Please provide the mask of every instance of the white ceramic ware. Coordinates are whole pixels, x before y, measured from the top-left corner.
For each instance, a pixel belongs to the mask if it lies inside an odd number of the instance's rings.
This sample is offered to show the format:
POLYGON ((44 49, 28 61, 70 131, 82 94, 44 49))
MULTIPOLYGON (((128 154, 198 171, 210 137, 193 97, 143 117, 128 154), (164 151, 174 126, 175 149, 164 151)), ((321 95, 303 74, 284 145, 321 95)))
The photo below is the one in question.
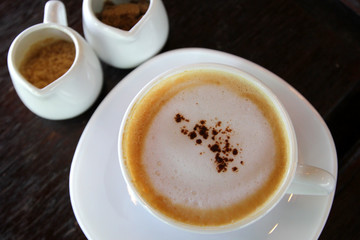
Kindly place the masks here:
POLYGON ((7 58, 9 71, 13 84, 18 95, 24 104, 34 113, 44 118, 54 120, 66 119, 74 117, 82 113, 92 105, 98 96, 101 90, 103 81, 103 75, 100 62, 92 49, 78 33, 67 26, 66 10, 64 4, 59 1, 48 1, 45 6, 44 17, 43 23, 35 25, 23 31, 15 38, 10 47, 7 58), (62 39, 74 42, 76 52, 74 62, 68 71, 58 79, 43 88, 39 89, 26 80, 19 72, 19 67, 27 51, 33 44, 49 38, 62 39))
POLYGON ((153 58, 137 68, 128 75, 110 92, 99 106, 89 121, 80 139, 72 161, 69 186, 71 202, 75 216, 81 228, 88 239, 121 239, 151 239, 162 240, 169 239, 180 240, 184 239, 193 240, 227 240, 250 239, 255 240, 318 239, 329 215, 334 197, 334 192, 327 195, 298 195, 291 193, 286 193, 280 201, 268 214, 257 221, 243 228, 231 232, 207 235, 179 230, 155 218, 134 199, 130 199, 126 184, 121 173, 117 154, 118 134, 120 123, 128 106, 137 93, 153 78, 169 69, 195 63, 210 62, 225 64, 232 66, 251 74, 268 86, 276 95, 283 104, 289 114, 296 133, 298 146, 298 163, 317 167, 325 170, 337 178, 337 157, 333 139, 323 119, 305 98, 287 83, 279 77, 258 65, 239 57, 218 51, 195 48, 189 48, 167 52, 153 58))
POLYGON ((329 194, 333 192, 335 184, 335 179, 330 173, 324 170, 307 165, 298 164, 298 152, 296 136, 291 120, 283 105, 272 91, 258 79, 251 75, 241 70, 227 65, 214 63, 197 63, 195 64, 187 65, 171 69, 160 74, 154 78, 139 91, 130 104, 122 120, 119 133, 118 144, 119 161, 123 176, 128 187, 132 198, 136 198, 138 202, 153 214, 153 216, 169 224, 180 228, 186 230, 204 233, 217 233, 235 230, 243 227, 259 219, 267 214, 283 197, 290 187, 292 181, 297 183, 291 186, 290 192, 298 194, 310 194, 318 195, 329 194), (272 103, 279 113, 285 130, 289 145, 289 164, 286 171, 286 175, 282 181, 281 185, 270 199, 266 203, 266 204, 245 218, 229 224, 218 226, 210 226, 206 227, 187 224, 177 221, 163 214, 152 207, 139 193, 136 189, 128 169, 122 148, 126 122, 131 118, 132 109, 139 103, 146 94, 151 89, 172 76, 186 71, 190 72, 196 70, 215 70, 236 75, 247 80, 256 86, 272 103))
MULTIPOLYGON (((82 5, 83 23, 83 28, 85 37, 100 58, 109 65, 119 68, 132 68, 158 53, 164 45, 167 39, 169 30, 169 24, 167 14, 164 6, 161 0, 150 0, 150 4, 148 10, 135 26, 128 31, 122 30, 102 23, 95 15, 103 9, 104 0, 84 0, 82 5)), ((130 1, 118 0, 113 0, 115 4, 123 3, 130 1)))

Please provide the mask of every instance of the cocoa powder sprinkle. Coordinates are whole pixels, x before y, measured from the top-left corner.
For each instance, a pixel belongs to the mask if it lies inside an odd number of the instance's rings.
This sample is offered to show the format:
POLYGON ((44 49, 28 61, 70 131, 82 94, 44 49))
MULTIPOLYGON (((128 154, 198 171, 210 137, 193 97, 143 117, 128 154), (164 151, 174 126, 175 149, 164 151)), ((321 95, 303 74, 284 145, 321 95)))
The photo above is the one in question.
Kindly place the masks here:
POLYGON ((192 131, 194 132, 190 132, 189 135, 190 139, 193 139, 197 137, 197 136, 196 132, 192 131))
MULTIPOLYGON (((185 125, 180 128, 181 133, 188 136, 190 140, 194 140, 196 145, 201 145, 205 140, 208 144, 207 147, 211 153, 214 153, 214 157, 212 160, 218 173, 226 172, 229 167, 234 172, 238 172, 238 166, 229 166, 229 164, 234 164, 234 157, 241 153, 242 149, 235 148, 231 141, 231 135, 233 131, 229 126, 226 126, 225 129, 219 129, 223 122, 218 121, 212 126, 206 123, 209 121, 201 119, 192 127, 185 125), (192 129, 192 131, 188 130, 192 129)), ((181 113, 177 113, 174 117, 175 122, 179 123, 183 121, 190 122, 190 120, 184 117, 181 113)), ((239 164, 244 165, 243 160, 239 164)), ((238 142, 235 146, 239 147, 238 142)), ((200 152, 201 156, 204 152, 200 152)))
POLYGON ((176 114, 174 118, 177 123, 178 123, 184 120, 184 121, 189 122, 189 120, 185 118, 184 119, 184 115, 183 117, 182 115, 178 113, 179 114, 176 114))

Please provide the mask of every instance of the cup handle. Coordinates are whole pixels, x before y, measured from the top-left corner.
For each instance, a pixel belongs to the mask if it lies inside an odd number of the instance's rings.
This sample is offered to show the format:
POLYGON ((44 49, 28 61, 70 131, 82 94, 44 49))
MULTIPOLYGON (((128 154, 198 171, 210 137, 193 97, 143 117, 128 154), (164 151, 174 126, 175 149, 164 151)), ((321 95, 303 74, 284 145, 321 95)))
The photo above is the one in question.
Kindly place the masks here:
POLYGON ((45 6, 44 13, 43 23, 56 23, 65 26, 67 26, 67 18, 65 6, 61 1, 53 0, 46 2, 45 6))
POLYGON ((312 166, 302 164, 298 164, 296 171, 295 176, 290 186, 287 191, 287 193, 297 194, 302 195, 328 195, 334 191, 336 185, 334 176, 328 172, 322 169, 312 166))

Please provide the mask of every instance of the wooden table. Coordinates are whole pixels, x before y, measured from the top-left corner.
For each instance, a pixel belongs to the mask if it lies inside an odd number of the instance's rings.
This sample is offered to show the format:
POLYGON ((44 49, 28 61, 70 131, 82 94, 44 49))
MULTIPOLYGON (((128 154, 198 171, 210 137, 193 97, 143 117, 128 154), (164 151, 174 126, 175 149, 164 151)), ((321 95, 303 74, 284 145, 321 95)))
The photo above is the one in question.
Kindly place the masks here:
MULTIPOLYGON (((281 77, 301 93, 316 109, 327 123, 335 141, 338 159, 338 179, 334 203, 327 222, 319 239, 360 239, 360 114, 360 18, 358 5, 359 1, 354 0, 342 1, 279 0, 267 1, 263 0, 193 1, 188 0, 176 1, 164 0, 170 22, 170 32, 168 40, 162 52, 185 47, 200 47, 214 49, 230 53, 247 59, 264 67, 281 77)), ((9 46, 16 35, 26 28, 42 21, 45 1, 27 1, 13 0, 0 3, 0 135, 0 239, 85 239, 72 211, 69 195, 69 173, 73 155, 82 132, 95 109, 113 87, 132 70, 121 70, 103 64, 105 82, 101 95, 95 104, 85 113, 71 120, 53 121, 43 119, 35 115, 26 108, 17 96, 8 73, 6 59, 9 46)), ((67 9, 69 26, 82 34, 81 7, 83 1, 64 1, 67 9)))

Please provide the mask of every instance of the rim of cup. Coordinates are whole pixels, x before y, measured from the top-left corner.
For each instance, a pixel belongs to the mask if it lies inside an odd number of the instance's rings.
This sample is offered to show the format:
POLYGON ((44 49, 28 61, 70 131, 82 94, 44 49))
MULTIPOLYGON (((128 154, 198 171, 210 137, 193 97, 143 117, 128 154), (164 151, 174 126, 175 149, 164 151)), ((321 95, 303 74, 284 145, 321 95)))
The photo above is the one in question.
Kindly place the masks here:
POLYGON ((123 177, 127 185, 128 191, 131 198, 134 203, 138 202, 154 216, 164 222, 180 229, 198 233, 222 233, 240 229, 256 221, 271 211, 284 196, 294 177, 298 161, 298 150, 296 137, 294 128, 289 115, 281 102, 278 98, 265 84, 255 77, 248 73, 234 67, 222 64, 212 63, 198 63, 183 66, 169 70, 155 77, 139 91, 129 104, 121 122, 118 138, 118 156, 123 177), (249 216, 234 223, 217 226, 211 226, 205 227, 187 224, 177 221, 160 213, 145 201, 137 191, 128 172, 123 156, 122 145, 122 137, 124 133, 124 128, 131 112, 136 103, 142 99, 152 87, 171 76, 178 74, 185 71, 200 70, 198 69, 220 70, 228 73, 232 73, 243 78, 252 83, 271 100, 279 114, 286 130, 287 138, 289 142, 289 165, 281 185, 264 206, 257 210, 249 216))

